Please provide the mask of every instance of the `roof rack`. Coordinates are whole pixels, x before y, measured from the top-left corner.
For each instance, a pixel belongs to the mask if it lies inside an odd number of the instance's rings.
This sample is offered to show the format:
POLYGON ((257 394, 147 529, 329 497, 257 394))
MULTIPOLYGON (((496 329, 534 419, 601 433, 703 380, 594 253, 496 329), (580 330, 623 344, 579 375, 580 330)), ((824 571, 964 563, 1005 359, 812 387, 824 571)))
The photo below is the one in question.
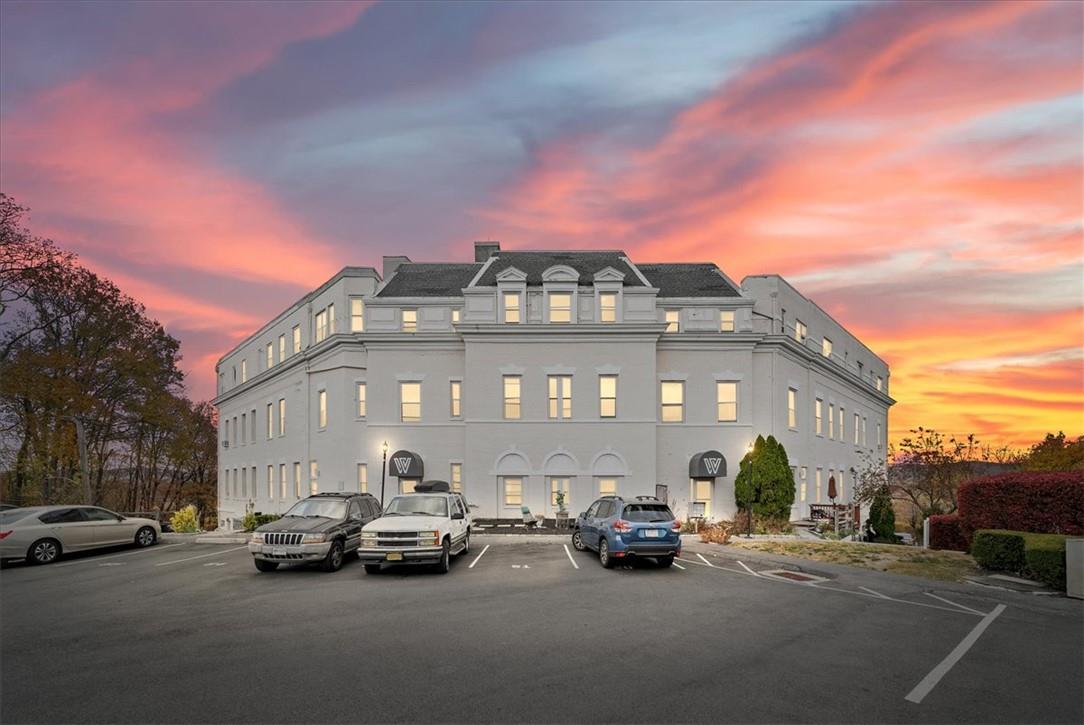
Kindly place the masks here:
POLYGON ((344 498, 349 497, 355 495, 359 495, 352 492, 344 492, 321 492, 312 494, 308 497, 331 497, 344 498))
POLYGON ((657 501, 662 502, 656 496, 650 495, 640 495, 635 497, 635 500, 640 501, 648 500, 653 501, 657 501))
POLYGON ((438 480, 431 480, 417 483, 414 488, 414 492, 419 493, 425 492, 440 493, 450 493, 450 486, 446 481, 438 480))

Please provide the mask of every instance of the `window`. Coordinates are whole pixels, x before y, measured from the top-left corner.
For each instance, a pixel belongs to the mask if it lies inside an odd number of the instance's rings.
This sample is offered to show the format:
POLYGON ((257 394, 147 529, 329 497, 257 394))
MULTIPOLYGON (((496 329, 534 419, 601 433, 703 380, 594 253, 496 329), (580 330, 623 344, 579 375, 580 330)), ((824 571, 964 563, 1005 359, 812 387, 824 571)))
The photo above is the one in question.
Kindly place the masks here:
POLYGON ((570 501, 570 479, 566 477, 550 477, 550 504, 553 509, 558 510, 562 507, 557 499, 559 493, 563 494, 563 506, 567 508, 570 501))
POLYGON ((294 472, 294 477, 295 497, 300 499, 301 495, 301 462, 294 462, 293 466, 294 472))
POLYGON ((735 382, 717 382, 717 413, 719 422, 733 422, 737 421, 737 392, 738 384, 735 382))
POLYGON ((247 414, 242 413, 241 418, 241 443, 243 444, 247 441, 248 437, 247 433, 248 429, 247 424, 247 414))
POLYGON ((520 305, 521 295, 517 292, 503 292, 503 299, 504 323, 517 324, 521 322, 520 305))
POLYGON ((280 363, 285 359, 286 355, 286 337, 284 333, 279 335, 278 342, 278 358, 280 363))
POLYGON ((273 343, 267 343, 265 352, 266 358, 266 368, 270 369, 274 364, 273 350, 274 352, 273 343))
POLYGON ((39 515, 38 520, 45 524, 49 524, 72 523, 81 522, 85 520, 81 512, 76 508, 72 508, 49 512, 39 515))
POLYGON ((241 362, 241 382, 243 383, 247 382, 247 360, 243 359, 241 362))
POLYGON ((417 330, 417 309, 403 309, 401 313, 401 331, 411 333, 415 333, 417 330))
POLYGON ((117 516, 103 509, 91 507, 86 507, 81 509, 82 512, 86 519, 90 521, 104 521, 117 522, 117 516))
POLYGON ((662 381, 660 393, 661 405, 661 418, 663 422, 683 422, 684 381, 662 381))
POLYGON ((461 319, 461 310, 458 308, 453 308, 451 311, 451 320, 453 324, 459 323, 461 319))
POLYGON ((568 323, 572 322, 572 294, 551 292, 548 296, 549 304, 549 323, 568 323))
POLYGON ((603 323, 613 323, 617 321, 617 292, 603 292, 599 294, 599 320, 603 323))
POLYGON ((357 478, 358 492, 363 493, 368 493, 367 463, 357 463, 357 478))
POLYGON ((365 382, 356 382, 356 401, 357 405, 356 412, 357 417, 362 418, 366 417, 367 411, 367 386, 365 382))
POLYGON ((284 436, 286 432, 286 401, 285 398, 278 400, 279 418, 279 436, 284 436))
POLYGON ((254 408, 251 412, 250 420, 249 433, 249 443, 255 443, 256 411, 254 408))
POLYGON ((316 495, 318 492, 318 487, 319 473, 318 462, 315 460, 310 460, 310 495, 316 495))
POLYGON ((692 483, 693 493, 693 503, 704 503, 704 514, 705 518, 711 518, 711 508, 713 496, 713 481, 709 479, 693 479, 692 483))
POLYGON ((822 339, 822 355, 827 358, 829 358, 832 356, 833 348, 833 342, 828 338, 826 337, 822 339))
POLYGON ((861 422, 861 433, 862 445, 865 446, 867 445, 867 436, 866 432, 867 428, 867 419, 864 415, 861 422))
POLYGON ((877 423, 877 448, 881 449, 883 445, 882 440, 882 427, 881 423, 877 423))
POLYGON ((797 429, 797 408, 796 404, 797 390, 793 388, 788 388, 787 402, 788 406, 788 427, 792 429, 797 429))
POLYGON ((720 310, 720 332, 733 332, 735 329, 735 312, 732 310, 720 310))
POLYGON ((268 497, 270 499, 274 499, 274 465, 267 465, 267 475, 268 497))
POLYGON ((883 379, 881 376, 877 376, 876 379, 876 389, 879 391, 883 391, 883 379))
POLYGON ((461 403, 461 381, 454 380, 450 382, 450 415, 454 418, 458 418, 462 416, 461 403))
POLYGON ((835 435, 835 405, 829 402, 828 413, 828 439, 834 439, 835 435))
POLYGON ((845 421, 845 411, 842 405, 839 409, 838 422, 838 429, 839 438, 838 438, 841 442, 845 442, 845 431, 844 427, 845 421))
POLYGON ((315 339, 317 343, 322 341, 328 336, 328 320, 326 310, 321 310, 315 314, 315 339))
POLYGON ((286 464, 279 464, 280 497, 281 499, 285 500, 287 496, 287 477, 286 464))
POLYGON ((351 318, 350 327, 351 332, 364 332, 364 301, 360 298, 350 298, 350 314, 351 318))
POLYGON ((450 464, 450 478, 451 490, 454 492, 462 492, 462 463, 455 462, 450 464))
POLYGON ((822 418, 823 406, 823 401, 818 398, 815 401, 815 432, 817 436, 823 436, 823 422, 822 418))
POLYGON ((241 489, 242 493, 242 497, 248 497, 248 471, 247 467, 241 469, 242 488, 241 489))
POLYGON ((327 333, 330 335, 335 333, 336 326, 335 313, 335 309, 333 304, 329 304, 327 308, 327 333))
POLYGON ((548 418, 553 419, 566 419, 571 418, 572 406, 572 377, 567 375, 554 375, 548 377, 548 418))
POLYGON ((822 497, 822 468, 817 468, 815 472, 815 502, 820 504, 822 497))
POLYGON ((803 344, 807 337, 807 328, 805 324, 798 320, 795 320, 795 339, 803 344))
POLYGON ((294 354, 301 352, 301 330, 299 325, 297 325, 292 328, 292 350, 294 354))
POLYGON ((327 395, 326 390, 320 390, 318 393, 318 428, 326 428, 327 424, 327 395))
POLYGON ((403 494, 413 493, 418 479, 400 479, 400 492, 403 494))
POLYGON ((806 502, 808 493, 807 488, 807 467, 801 466, 799 474, 799 492, 800 500, 803 504, 806 502))
POLYGON ((401 413, 401 421, 406 422, 418 422, 421 418, 421 382, 400 382, 400 389, 401 413))
POLYGON ((665 310, 665 319, 666 325, 665 332, 670 333, 675 333, 679 332, 680 310, 665 310))
POLYGON ((504 375, 503 380, 504 418, 510 420, 517 420, 521 418, 521 376, 517 375, 504 375))
POLYGON ((597 482, 598 486, 599 496, 608 496, 617 495, 617 478, 599 478, 597 482))
POLYGON ((616 417, 617 390, 617 375, 599 375, 599 415, 603 418, 612 418, 616 417))
POLYGON ((858 445, 860 440, 859 438, 860 426, 860 413, 854 413, 853 420, 853 441, 854 445, 858 445))
POLYGON ((522 506, 522 478, 518 477, 503 477, 504 502, 504 506, 509 507, 515 506, 516 507, 522 506))
POLYGON ((274 403, 268 403, 266 406, 267 421, 266 426, 266 431, 267 439, 271 440, 273 436, 274 403))

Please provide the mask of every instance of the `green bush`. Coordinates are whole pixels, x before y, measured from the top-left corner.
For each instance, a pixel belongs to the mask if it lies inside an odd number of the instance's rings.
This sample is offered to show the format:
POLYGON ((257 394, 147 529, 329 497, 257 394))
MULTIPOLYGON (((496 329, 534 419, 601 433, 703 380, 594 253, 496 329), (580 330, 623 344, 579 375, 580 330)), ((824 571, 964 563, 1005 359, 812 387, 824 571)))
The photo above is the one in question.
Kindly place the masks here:
POLYGON ((892 501, 886 489, 875 495, 872 501, 869 516, 869 524, 875 533, 875 541, 894 544, 898 543, 895 534, 895 516, 892 501))
POLYGON ((1029 576, 1043 582, 1052 587, 1064 591, 1066 587, 1066 566, 1065 543, 1068 536, 1053 534, 1025 534, 1025 549, 1026 571, 1029 576))
POLYGON ((971 553, 979 565, 986 569, 1022 574, 1064 591, 1066 576, 1065 543, 1067 536, 1058 534, 1040 534, 999 530, 979 530, 974 533, 971 553))
POLYGON ((170 524, 174 532, 181 533, 196 533, 199 529, 198 515, 195 505, 189 505, 173 513, 170 519, 170 524))
POLYGON ((253 532, 260 526, 273 521, 278 520, 281 516, 274 514, 267 514, 247 512, 242 520, 242 525, 245 532, 253 532))
POLYGON ((1024 539, 1022 533, 1002 530, 977 530, 972 538, 971 553, 981 568, 997 571, 1016 573, 1022 572, 1026 564, 1024 539))
POLYGON ((752 452, 746 454, 740 462, 734 485, 735 500, 739 509, 747 510, 751 502, 754 514, 770 519, 784 519, 788 521, 794 500, 795 486, 787 454, 783 446, 772 436, 757 436, 752 452))

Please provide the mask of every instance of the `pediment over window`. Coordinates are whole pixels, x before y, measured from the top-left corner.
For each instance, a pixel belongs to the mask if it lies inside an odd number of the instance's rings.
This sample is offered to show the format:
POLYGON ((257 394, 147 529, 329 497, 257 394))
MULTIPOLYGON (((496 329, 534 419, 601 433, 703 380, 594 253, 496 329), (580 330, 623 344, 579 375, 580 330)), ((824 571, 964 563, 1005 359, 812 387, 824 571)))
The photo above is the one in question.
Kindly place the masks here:
POLYGON ((542 275, 543 282, 578 282, 580 275, 575 269, 566 265, 554 265, 545 270, 542 275))
POLYGON ((594 274, 593 278, 595 282, 620 282, 624 280, 625 274, 620 272, 614 268, 608 266, 594 274))
POLYGON ((514 267, 508 267, 500 272, 496 277, 498 283, 506 282, 525 282, 528 274, 514 267))

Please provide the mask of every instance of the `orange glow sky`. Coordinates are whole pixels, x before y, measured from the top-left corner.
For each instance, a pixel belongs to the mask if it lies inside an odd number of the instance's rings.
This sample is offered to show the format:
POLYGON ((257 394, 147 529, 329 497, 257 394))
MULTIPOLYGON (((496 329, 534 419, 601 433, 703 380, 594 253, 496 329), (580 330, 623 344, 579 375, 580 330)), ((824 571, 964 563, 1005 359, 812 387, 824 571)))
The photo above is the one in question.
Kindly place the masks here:
POLYGON ((472 239, 497 238, 504 248, 623 248, 637 261, 715 261, 731 276, 780 272, 892 365, 891 439, 920 424, 994 444, 1029 445, 1050 431, 1084 434, 1084 6, 1077 3, 558 3, 82 4, 4 2, 0 7, 0 176, 3 191, 33 210, 30 228, 57 241, 138 299, 180 339, 192 397, 212 396, 214 361, 266 320, 346 265, 378 265, 381 254, 407 254, 417 261, 470 260, 472 239))

